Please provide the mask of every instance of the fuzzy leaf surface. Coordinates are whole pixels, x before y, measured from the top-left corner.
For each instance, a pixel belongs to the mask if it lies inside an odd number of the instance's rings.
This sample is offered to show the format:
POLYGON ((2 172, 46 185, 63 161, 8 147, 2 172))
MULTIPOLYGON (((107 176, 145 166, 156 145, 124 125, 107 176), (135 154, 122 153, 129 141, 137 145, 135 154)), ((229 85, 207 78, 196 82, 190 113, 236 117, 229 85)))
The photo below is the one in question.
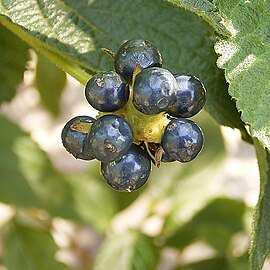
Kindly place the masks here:
POLYGON ((246 124, 250 126, 251 135, 258 138, 262 145, 270 149, 270 76, 270 40, 269 36, 270 32, 270 6, 269 1, 260 0, 256 1, 235 1, 215 0, 215 5, 221 15, 223 23, 230 33, 229 37, 223 38, 216 44, 215 49, 220 56, 218 60, 218 65, 225 70, 226 79, 229 84, 229 93, 236 102, 237 109, 241 112, 241 118, 246 124))

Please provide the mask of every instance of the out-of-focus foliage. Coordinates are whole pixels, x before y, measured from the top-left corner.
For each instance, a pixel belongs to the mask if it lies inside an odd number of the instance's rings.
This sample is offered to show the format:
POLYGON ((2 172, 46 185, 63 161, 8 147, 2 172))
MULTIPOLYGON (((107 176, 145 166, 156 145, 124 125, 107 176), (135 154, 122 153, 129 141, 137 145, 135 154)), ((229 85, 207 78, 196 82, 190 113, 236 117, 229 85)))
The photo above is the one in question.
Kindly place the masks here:
POLYGON ((0 104, 6 101, 10 101, 14 97, 16 90, 16 86, 22 81, 23 77, 23 73, 26 67, 26 62, 29 57, 28 50, 28 46, 3 26, 0 23, 0 50, 1 54, 0 61, 0 104))
POLYGON ((35 83, 36 87, 39 92, 42 104, 54 115, 58 115, 60 108, 59 99, 60 101, 61 94, 63 90, 66 83, 66 74, 62 70, 58 68, 47 58, 40 54, 38 54, 37 64, 36 66, 35 83))

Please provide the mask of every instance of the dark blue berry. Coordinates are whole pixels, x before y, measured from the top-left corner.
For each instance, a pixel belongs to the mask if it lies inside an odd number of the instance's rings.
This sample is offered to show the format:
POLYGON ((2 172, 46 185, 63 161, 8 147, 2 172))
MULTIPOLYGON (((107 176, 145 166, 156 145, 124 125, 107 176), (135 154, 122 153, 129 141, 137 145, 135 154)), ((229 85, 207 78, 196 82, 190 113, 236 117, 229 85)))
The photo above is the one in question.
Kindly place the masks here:
POLYGON ((70 153, 76 158, 82 159, 85 160, 89 160, 94 159, 93 153, 92 152, 87 143, 87 138, 92 125, 95 121, 95 119, 91 117, 87 116, 78 116, 71 119, 71 120, 66 123, 62 131, 61 136, 62 142, 66 150, 70 153))
POLYGON ((195 158, 198 154, 202 148, 203 144, 203 135, 201 130, 199 126, 192 121, 187 119, 181 118, 183 119, 172 119, 165 129, 162 139, 161 143, 162 147, 168 156, 173 159, 182 162, 188 162, 195 158))
POLYGON ((129 95, 129 89, 127 84, 123 82, 120 76, 116 72, 112 71, 102 72, 95 75, 90 79, 86 85, 85 90, 85 96, 90 105, 96 109, 103 112, 112 112, 122 108, 127 103, 129 95))
POLYGON ((163 152, 161 160, 163 162, 167 162, 165 163, 169 162, 172 162, 177 161, 175 159, 170 156, 169 157, 169 153, 168 155, 164 150, 164 154, 163 152))
POLYGON ((162 67, 162 60, 161 55, 157 47, 148 41, 141 39, 132 39, 125 42, 118 50, 115 55, 115 68, 116 72, 122 76, 129 84, 131 84, 132 78, 133 73, 137 64, 139 64, 140 68, 143 69, 150 67, 162 67))
POLYGON ((136 108, 140 111, 146 114, 157 114, 161 112, 166 112, 171 104, 175 101, 175 92, 177 91, 178 85, 175 78, 168 70, 158 67, 154 67, 143 70, 136 76, 134 84, 133 93, 133 103, 136 108))
POLYGON ((199 79, 194 76, 190 75, 175 75, 178 85, 178 89, 176 92, 176 100, 169 108, 168 112, 171 116, 178 117, 183 118, 181 117, 187 118, 193 116, 199 112, 203 107, 205 103, 205 99, 206 91, 204 86, 199 79))
POLYGON ((91 130, 89 134, 89 138, 88 142, 95 156, 95 158, 103 162, 108 162, 113 161, 122 156, 128 151, 134 139, 132 129, 128 122, 123 118, 116 115, 111 114, 109 115, 105 115, 97 119, 95 123, 92 125, 91 130))
POLYGON ((138 146, 133 144, 127 153, 119 159, 115 161, 107 163, 101 163, 101 172, 103 176, 109 185, 113 188, 119 191, 125 192, 129 192, 137 189, 143 186, 146 182, 150 174, 151 168, 151 162, 149 157, 147 153, 142 149, 138 146))

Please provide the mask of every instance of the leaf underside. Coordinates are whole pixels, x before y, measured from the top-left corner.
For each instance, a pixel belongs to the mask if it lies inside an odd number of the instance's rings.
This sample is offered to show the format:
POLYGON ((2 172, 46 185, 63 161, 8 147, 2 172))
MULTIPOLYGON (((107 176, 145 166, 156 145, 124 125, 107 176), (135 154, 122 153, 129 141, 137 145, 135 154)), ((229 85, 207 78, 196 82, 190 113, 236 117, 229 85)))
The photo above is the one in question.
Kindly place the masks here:
POLYGON ((216 0, 214 2, 222 17, 223 23, 230 32, 230 37, 221 39, 215 46, 216 52, 221 55, 218 60, 218 65, 225 70, 226 79, 229 83, 229 93, 236 101, 237 108, 241 113, 241 118, 246 124, 250 126, 250 130, 253 137, 257 137, 262 145, 270 149, 270 119, 269 115, 270 107, 270 37, 270 6, 269 1, 260 0, 256 1, 234 1, 216 0))

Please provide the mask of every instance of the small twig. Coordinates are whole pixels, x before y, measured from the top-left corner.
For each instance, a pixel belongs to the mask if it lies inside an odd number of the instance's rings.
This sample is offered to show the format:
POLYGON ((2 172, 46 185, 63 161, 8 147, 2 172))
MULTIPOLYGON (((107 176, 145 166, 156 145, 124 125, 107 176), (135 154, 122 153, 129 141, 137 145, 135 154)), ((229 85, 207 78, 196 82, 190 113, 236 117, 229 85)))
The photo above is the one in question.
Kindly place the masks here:
POLYGON ((112 58, 114 59, 115 57, 115 53, 113 52, 109 49, 105 48, 101 48, 101 51, 105 52, 107 54, 112 58))

